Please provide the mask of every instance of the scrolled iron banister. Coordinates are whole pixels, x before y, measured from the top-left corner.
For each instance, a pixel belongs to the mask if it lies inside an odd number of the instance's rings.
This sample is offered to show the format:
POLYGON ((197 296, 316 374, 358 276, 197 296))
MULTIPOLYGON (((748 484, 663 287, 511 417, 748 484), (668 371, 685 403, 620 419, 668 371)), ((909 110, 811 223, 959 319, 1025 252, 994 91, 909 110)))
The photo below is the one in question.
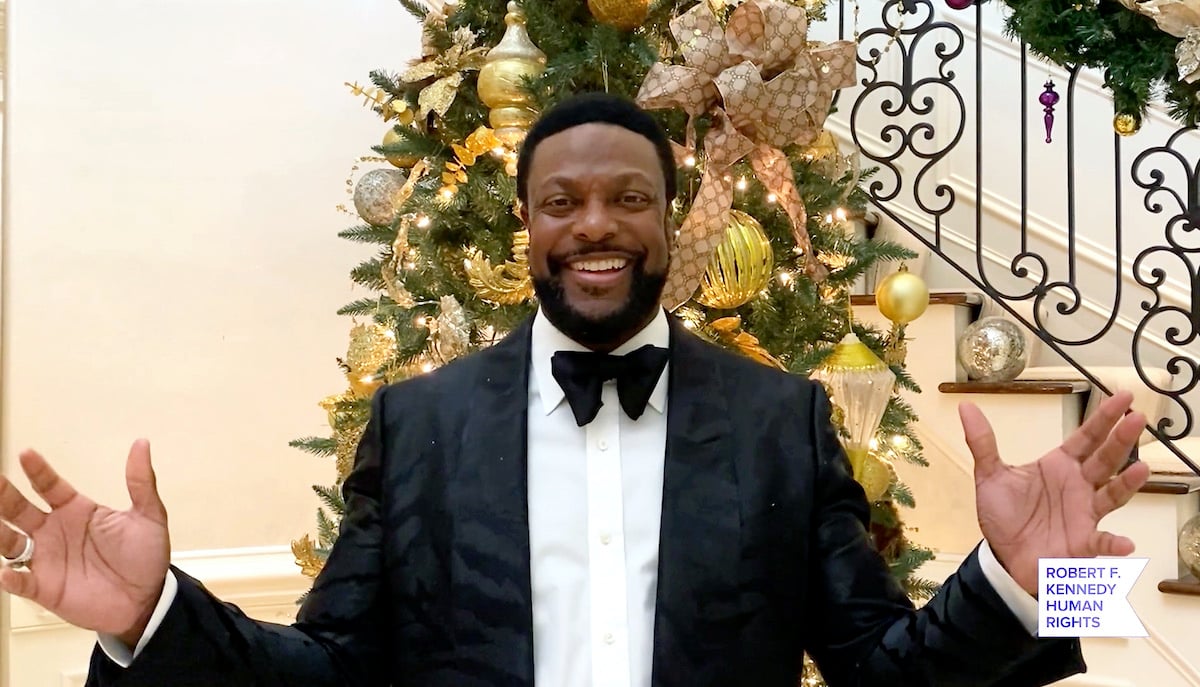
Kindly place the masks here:
MULTIPOLYGON (((1166 398, 1174 410, 1147 429, 1190 469, 1200 475, 1200 466, 1181 451, 1174 441, 1200 432, 1187 395, 1200 389, 1200 201, 1200 163, 1183 154, 1181 143, 1191 130, 1178 130, 1162 145, 1142 150, 1126 168, 1121 150, 1131 142, 1112 134, 1113 187, 1112 262, 1095 263, 1113 277, 1111 294, 1098 299, 1092 281, 1085 299, 1081 274, 1076 203, 1094 204, 1095 193, 1079 194, 1076 176, 1082 153, 1101 151, 1092 140, 1075 140, 1083 135, 1077 123, 1080 68, 1068 69, 1063 96, 1065 115, 1054 133, 1065 127, 1066 154, 1065 267, 1039 253, 1030 242, 1027 139, 1030 129, 1024 99, 1020 107, 1020 213, 1019 250, 1005 257, 1006 269, 989 268, 985 246, 993 254, 999 250, 988 243, 982 214, 984 181, 1005 174, 984 160, 984 57, 979 30, 974 50, 968 51, 963 21, 983 21, 979 4, 944 19, 931 0, 884 0, 873 23, 859 34, 861 83, 853 93, 848 122, 852 141, 878 173, 866 189, 877 211, 901 226, 985 294, 989 296, 1104 393, 1111 391, 1077 359, 1079 352, 1111 335, 1118 321, 1131 330, 1130 363, 1147 387, 1166 398), (960 221, 960 190, 936 174, 950 154, 974 154, 974 259, 965 264, 954 261, 943 246, 943 232, 949 220, 960 221), (1133 280, 1149 294, 1138 304, 1127 296, 1122 271, 1125 264, 1123 186, 1129 180, 1146 192, 1141 204, 1152 214, 1168 213, 1159 245, 1141 246, 1132 258, 1133 280), (1100 315, 1101 324, 1068 335, 1062 322, 1076 321, 1085 304, 1100 315), (1191 288, 1191 302, 1181 306, 1163 295, 1175 280, 1191 288), (974 67, 973 100, 965 97, 957 76, 974 67), (1171 184, 1163 163, 1182 169, 1186 190, 1171 184), (1146 371, 1163 366, 1173 377, 1167 388, 1146 371), (907 219, 919 211, 929 219, 922 227, 907 219), (1019 313, 1016 304, 1032 301, 1032 316, 1019 313), (974 122, 974 142, 967 137, 967 127, 974 122), (886 50, 875 45, 880 39, 889 41, 886 50), (1152 344, 1166 350, 1147 351, 1152 344)), ((1019 50, 1021 98, 1028 98, 1026 70, 1032 62, 1023 43, 1019 50)))

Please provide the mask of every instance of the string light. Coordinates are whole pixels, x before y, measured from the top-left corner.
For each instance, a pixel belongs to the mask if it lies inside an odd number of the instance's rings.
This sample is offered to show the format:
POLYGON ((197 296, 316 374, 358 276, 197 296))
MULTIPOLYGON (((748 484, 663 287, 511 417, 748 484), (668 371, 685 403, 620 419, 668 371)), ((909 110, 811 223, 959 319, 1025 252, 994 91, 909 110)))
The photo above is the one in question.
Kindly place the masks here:
POLYGON ((742 176, 736 183, 737 190, 744 191, 748 185, 747 180, 742 176))
POLYGON ((363 385, 371 384, 375 379, 374 375, 365 375, 359 378, 360 383, 365 384, 363 385))
POLYGON ((430 225, 431 221, 429 217, 421 214, 417 221, 417 226, 420 228, 426 228, 430 225))
POLYGON ((447 187, 441 189, 440 194, 444 200, 448 200, 452 199, 455 194, 453 190, 447 187))
POLYGON ((428 324, 427 316, 421 315, 414 319, 414 324, 418 327, 424 327, 428 324))
POLYGON ((684 160, 684 165, 690 168, 695 167, 697 163, 697 158, 693 155, 688 155, 684 160))
POLYGON ((435 369, 435 365, 431 362, 425 362, 421 367, 422 372, 427 373, 431 372, 435 369))
POLYGON ((848 215, 845 209, 841 207, 839 207, 835 210, 834 215, 839 222, 844 222, 848 219, 848 215))
POLYGON ((770 193, 767 197, 767 202, 773 204, 777 202, 777 197, 775 193, 770 193))
POLYGON ((786 286, 790 285, 793 277, 791 273, 787 271, 781 271, 778 276, 780 283, 786 286))

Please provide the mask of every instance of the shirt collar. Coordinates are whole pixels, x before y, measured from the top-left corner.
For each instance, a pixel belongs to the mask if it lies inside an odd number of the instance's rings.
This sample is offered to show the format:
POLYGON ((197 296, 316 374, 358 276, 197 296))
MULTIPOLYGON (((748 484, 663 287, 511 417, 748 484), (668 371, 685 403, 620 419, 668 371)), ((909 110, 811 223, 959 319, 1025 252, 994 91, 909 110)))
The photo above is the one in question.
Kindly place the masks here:
MULTIPOLYGON (((589 350, 560 331, 539 311, 533 321, 531 339, 531 358, 532 368, 531 383, 535 385, 540 397, 544 414, 549 415, 564 399, 564 392, 552 375, 551 358, 556 351, 585 351, 589 350)), ((613 355, 623 355, 648 344, 664 348, 669 348, 670 328, 665 311, 660 308, 654 319, 630 339, 613 351, 613 355)), ((662 414, 665 410, 667 386, 665 368, 650 397, 648 406, 662 414)))

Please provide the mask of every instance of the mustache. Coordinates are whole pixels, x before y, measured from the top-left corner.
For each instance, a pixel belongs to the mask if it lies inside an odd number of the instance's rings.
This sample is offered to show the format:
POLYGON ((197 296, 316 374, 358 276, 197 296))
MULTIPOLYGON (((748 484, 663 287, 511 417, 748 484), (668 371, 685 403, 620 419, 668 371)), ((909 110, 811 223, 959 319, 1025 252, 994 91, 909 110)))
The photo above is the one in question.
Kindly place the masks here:
POLYGON ((634 250, 624 247, 607 244, 589 244, 563 253, 547 255, 551 263, 562 263, 572 259, 598 253, 623 254, 635 261, 642 261, 646 256, 646 250, 634 250))

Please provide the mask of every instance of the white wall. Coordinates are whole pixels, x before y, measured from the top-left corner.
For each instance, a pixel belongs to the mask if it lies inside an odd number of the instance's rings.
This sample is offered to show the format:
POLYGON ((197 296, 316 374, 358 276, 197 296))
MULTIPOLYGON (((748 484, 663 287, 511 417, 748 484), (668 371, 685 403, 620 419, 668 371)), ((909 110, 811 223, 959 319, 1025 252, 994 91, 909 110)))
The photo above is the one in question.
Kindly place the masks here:
POLYGON ((343 81, 367 82, 370 69, 400 70, 419 50, 417 25, 394 0, 113 0, 11 0, 6 214, 4 228, 1 453, 5 475, 17 475, 16 452, 30 445, 43 451, 64 475, 102 502, 124 507, 123 463, 129 444, 138 436, 150 437, 176 551, 282 544, 313 528, 316 500, 307 485, 333 481, 333 464, 287 447, 289 439, 328 431, 318 401, 345 388, 334 359, 345 351, 351 321, 334 315, 337 307, 365 293, 351 286, 348 271, 371 250, 335 237, 357 219, 337 212, 352 163, 381 139, 386 126, 343 87, 343 81))

